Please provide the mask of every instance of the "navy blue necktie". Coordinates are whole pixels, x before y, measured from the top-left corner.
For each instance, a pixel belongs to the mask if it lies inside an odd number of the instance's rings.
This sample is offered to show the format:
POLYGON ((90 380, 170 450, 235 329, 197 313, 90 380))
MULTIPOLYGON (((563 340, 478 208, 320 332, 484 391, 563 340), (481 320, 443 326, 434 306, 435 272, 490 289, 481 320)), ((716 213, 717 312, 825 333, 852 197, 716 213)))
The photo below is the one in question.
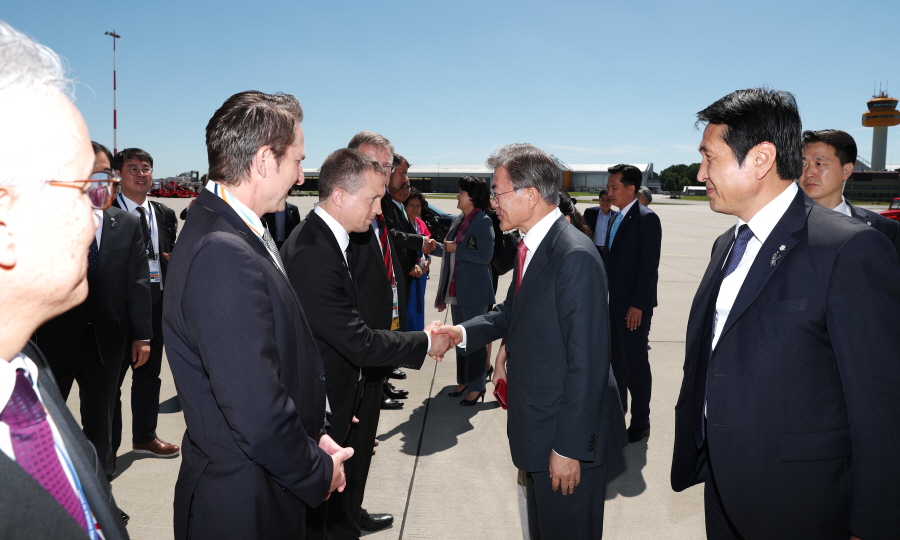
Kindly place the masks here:
POLYGON ((99 249, 97 241, 95 237, 92 241, 89 251, 88 258, 88 277, 89 283, 93 281, 99 257, 99 249))
POLYGON ((701 430, 701 437, 698 443, 698 449, 706 437, 706 417, 704 411, 708 392, 709 364, 713 350, 713 343, 717 321, 716 306, 717 299, 722 282, 737 268, 745 252, 747 245, 753 234, 748 225, 744 224, 738 229, 738 233, 729 253, 724 265, 717 274, 709 301, 707 313, 706 333, 704 349, 701 353, 702 357, 699 364, 704 367, 705 381, 705 387, 702 404, 700 402, 701 430))

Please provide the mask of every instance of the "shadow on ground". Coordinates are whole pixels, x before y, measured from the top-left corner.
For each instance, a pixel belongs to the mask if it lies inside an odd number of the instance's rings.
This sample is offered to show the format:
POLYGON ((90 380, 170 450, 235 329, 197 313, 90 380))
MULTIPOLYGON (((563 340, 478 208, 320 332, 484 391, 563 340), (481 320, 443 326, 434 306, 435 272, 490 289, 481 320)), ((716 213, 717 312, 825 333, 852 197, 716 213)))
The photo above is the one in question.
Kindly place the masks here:
POLYGON ((449 398, 446 394, 455 387, 450 385, 439 392, 436 397, 428 398, 412 411, 408 419, 389 431, 378 436, 378 440, 385 441, 399 434, 403 443, 401 451, 408 455, 432 455, 451 448, 457 444, 459 436, 474 429, 471 420, 478 412, 499 407, 496 402, 481 402, 473 406, 465 407, 459 405, 460 398, 449 398), (424 428, 428 435, 422 439, 422 446, 419 450, 420 436, 424 428), (427 411, 429 425, 425 425, 427 411))
POLYGON ((642 470, 647 464, 648 438, 644 438, 641 442, 629 444, 617 451, 611 451, 608 457, 609 469, 608 467, 606 500, 611 500, 620 495, 624 497, 636 497, 648 488, 642 470))

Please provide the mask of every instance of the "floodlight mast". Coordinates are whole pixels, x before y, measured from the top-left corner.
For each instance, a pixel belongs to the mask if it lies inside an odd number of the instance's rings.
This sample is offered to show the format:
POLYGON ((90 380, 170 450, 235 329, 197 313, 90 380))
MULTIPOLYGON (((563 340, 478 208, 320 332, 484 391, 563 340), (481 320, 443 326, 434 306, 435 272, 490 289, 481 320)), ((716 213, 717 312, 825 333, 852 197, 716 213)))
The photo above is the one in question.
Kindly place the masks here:
POLYGON ((116 93, 117 89, 116 78, 116 39, 121 38, 114 30, 105 32, 105 35, 111 36, 113 39, 113 133, 114 137, 113 144, 113 155, 117 155, 117 110, 116 93))

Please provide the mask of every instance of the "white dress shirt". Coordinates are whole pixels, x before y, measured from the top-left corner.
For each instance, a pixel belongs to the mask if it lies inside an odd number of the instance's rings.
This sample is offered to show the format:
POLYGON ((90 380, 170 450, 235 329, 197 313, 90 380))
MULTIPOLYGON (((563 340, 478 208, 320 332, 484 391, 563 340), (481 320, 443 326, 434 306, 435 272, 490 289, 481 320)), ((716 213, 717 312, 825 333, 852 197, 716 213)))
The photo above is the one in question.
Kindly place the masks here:
MULTIPOLYGON (((157 258, 162 257, 159 247, 158 225, 155 219, 155 215, 151 205, 149 199, 145 199, 143 204, 138 204, 127 197, 122 193, 117 194, 117 200, 122 209, 139 218, 140 220, 140 214, 137 210, 138 207, 142 207, 150 230, 150 234, 154 252, 157 258)), ((161 291, 164 288, 162 279, 158 283, 161 291)))
POLYGON ((832 210, 842 213, 849 217, 853 217, 849 207, 846 202, 846 199, 842 198, 841 203, 832 210))

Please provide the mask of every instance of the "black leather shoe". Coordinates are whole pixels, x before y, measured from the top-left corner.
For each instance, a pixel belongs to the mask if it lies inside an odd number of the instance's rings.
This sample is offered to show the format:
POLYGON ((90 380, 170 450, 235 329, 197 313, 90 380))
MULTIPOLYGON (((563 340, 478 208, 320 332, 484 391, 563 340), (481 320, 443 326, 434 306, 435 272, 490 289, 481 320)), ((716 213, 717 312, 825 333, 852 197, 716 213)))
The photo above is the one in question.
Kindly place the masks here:
POLYGON ((631 427, 627 429, 628 441, 630 443, 635 443, 640 441, 645 438, 649 438, 650 432, 650 428, 642 429, 635 429, 631 427))
POLYGON ((446 394, 450 397, 458 397, 462 395, 467 390, 468 386, 467 384, 463 389, 458 391, 454 390, 447 393, 449 394, 446 394))
POLYGON ((394 368, 390 373, 387 378, 400 379, 405 379, 407 378, 407 374, 398 368, 394 368))
POLYGON ((481 391, 475 399, 471 400, 464 399, 460 403, 460 405, 465 406, 473 406, 478 403, 479 400, 483 402, 484 401, 485 391, 481 391))
POLYGON ((403 402, 392 399, 384 395, 381 405, 381 409, 386 410, 384 409, 390 410, 403 408, 403 402))
POLYGON ((395 399, 406 399, 408 396, 408 391, 394 388, 391 384, 387 384, 383 386, 383 394, 389 398, 395 399))
POLYGON ((119 510, 120 514, 121 512, 121 517, 126 527, 130 519, 130 516, 120 509, 119 510))
POLYGON ((370 514, 363 508, 360 515, 360 527, 363 531, 372 532, 379 531, 391 526, 393 522, 394 518, 391 514, 370 514))

